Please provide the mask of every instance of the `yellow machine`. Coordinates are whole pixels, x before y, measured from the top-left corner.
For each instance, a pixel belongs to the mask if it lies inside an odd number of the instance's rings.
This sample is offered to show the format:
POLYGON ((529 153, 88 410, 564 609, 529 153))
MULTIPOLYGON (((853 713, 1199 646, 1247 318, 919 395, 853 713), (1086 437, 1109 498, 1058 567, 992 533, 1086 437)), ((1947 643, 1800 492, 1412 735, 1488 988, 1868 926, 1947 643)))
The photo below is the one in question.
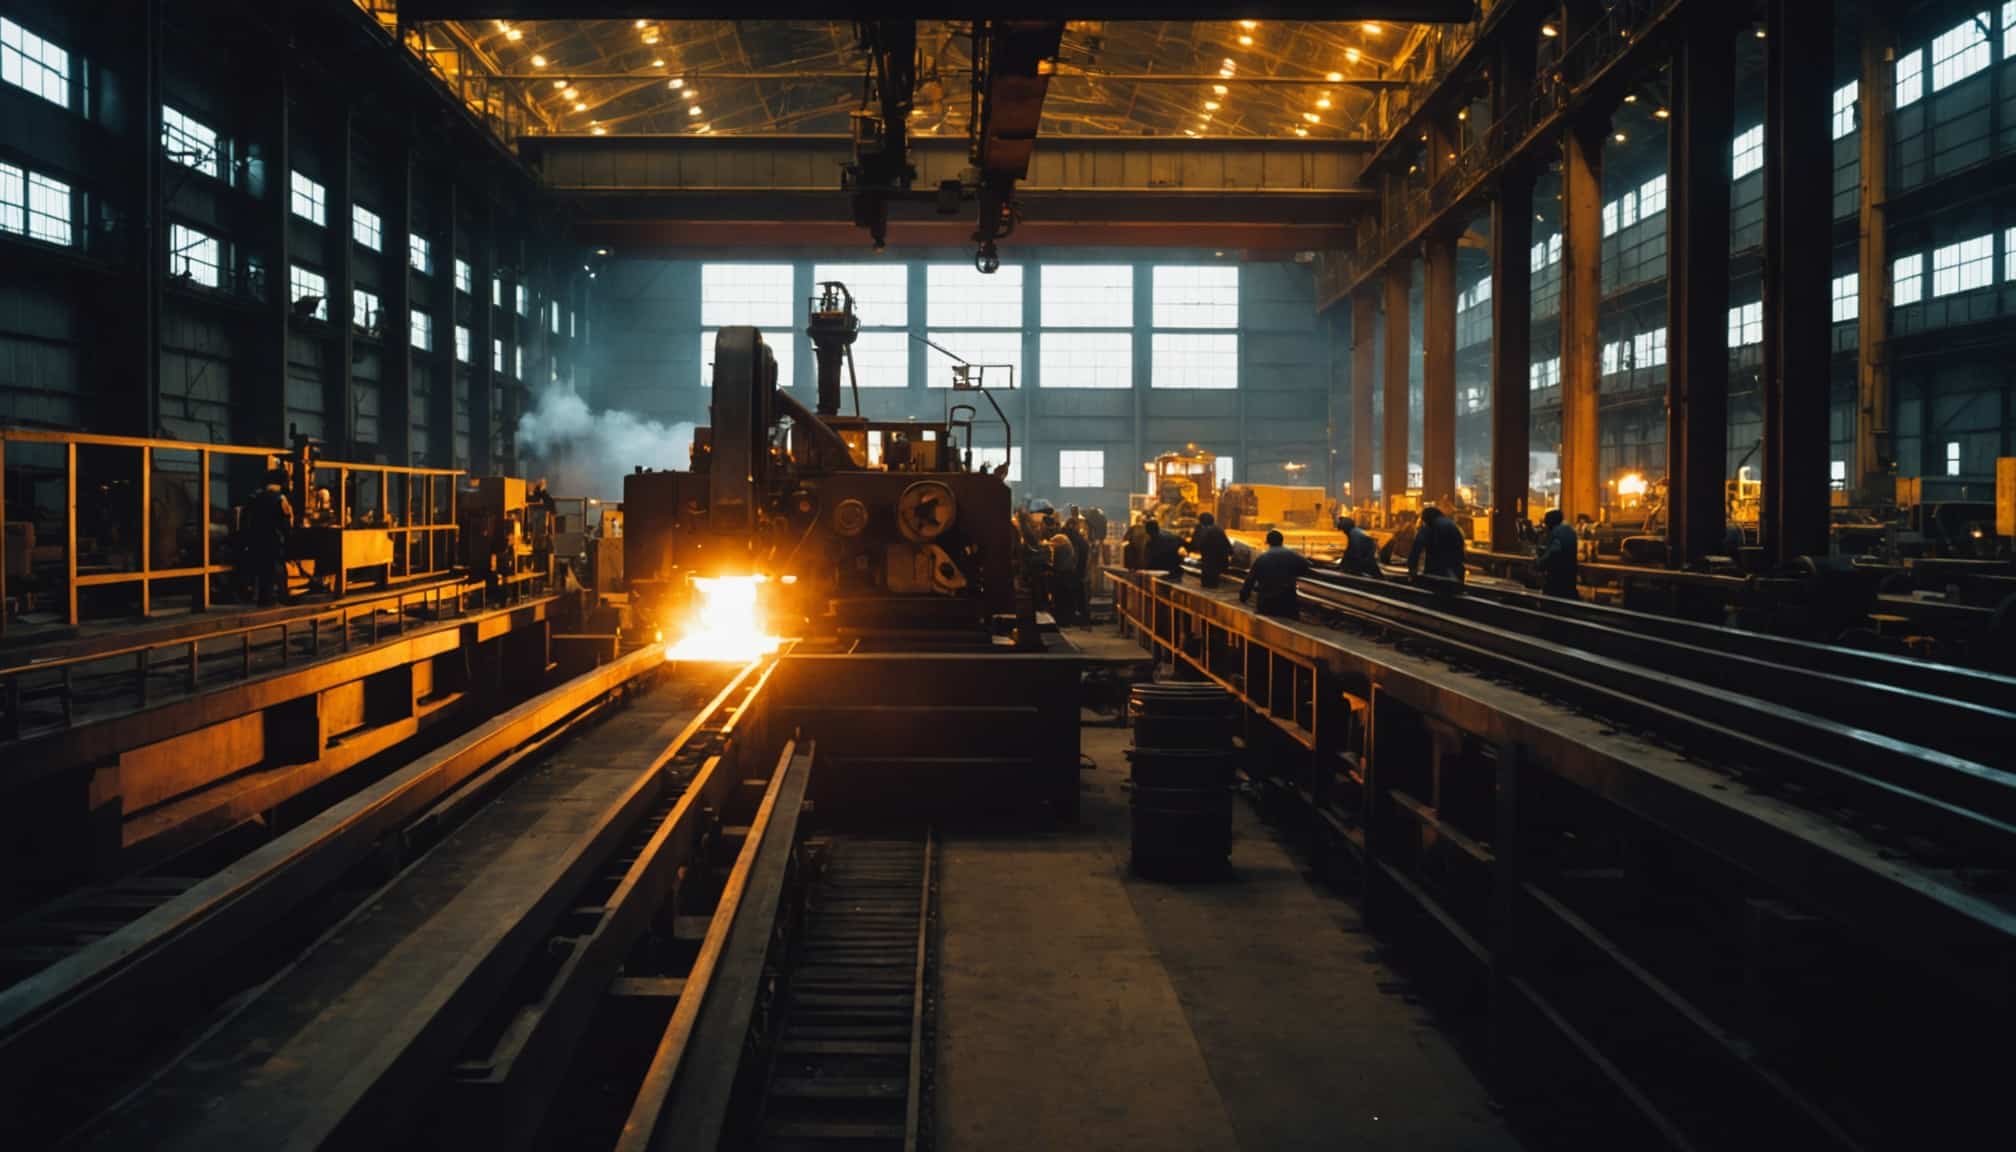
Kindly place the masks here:
POLYGON ((1184 451, 1163 453, 1143 466, 1148 475, 1148 497, 1138 503, 1130 497, 1130 517, 1135 520, 1152 515, 1164 527, 1186 532, 1195 526, 1198 514, 1213 507, 1217 498, 1214 454, 1189 444, 1184 451))

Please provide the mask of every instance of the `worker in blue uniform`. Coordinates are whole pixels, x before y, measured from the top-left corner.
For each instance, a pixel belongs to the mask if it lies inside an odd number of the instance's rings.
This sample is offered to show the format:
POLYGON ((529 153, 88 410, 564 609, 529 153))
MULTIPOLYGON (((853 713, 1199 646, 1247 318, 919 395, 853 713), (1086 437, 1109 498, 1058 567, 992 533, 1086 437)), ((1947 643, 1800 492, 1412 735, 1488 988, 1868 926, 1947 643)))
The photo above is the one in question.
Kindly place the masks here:
POLYGON ((1261 615, 1295 620, 1298 615, 1297 580, 1311 571, 1310 562, 1299 553, 1285 547, 1283 534, 1271 529, 1266 536, 1267 549, 1252 560, 1239 599, 1245 604, 1257 590, 1257 609, 1261 615))
POLYGON ((1566 524, 1561 509, 1551 509, 1545 515, 1541 546, 1535 565, 1542 577, 1544 593, 1550 597, 1577 598, 1579 539, 1574 529, 1566 524))
POLYGON ((1348 574, 1378 579, 1384 576, 1378 562, 1376 544, 1370 536, 1356 525, 1355 520, 1348 516, 1338 516, 1336 520, 1336 528, 1345 536, 1345 547, 1338 561, 1338 568, 1348 574))
POLYGON ((1466 542, 1453 520, 1432 505, 1423 509, 1408 561, 1409 577, 1424 575, 1462 582, 1466 576, 1465 556, 1466 542))

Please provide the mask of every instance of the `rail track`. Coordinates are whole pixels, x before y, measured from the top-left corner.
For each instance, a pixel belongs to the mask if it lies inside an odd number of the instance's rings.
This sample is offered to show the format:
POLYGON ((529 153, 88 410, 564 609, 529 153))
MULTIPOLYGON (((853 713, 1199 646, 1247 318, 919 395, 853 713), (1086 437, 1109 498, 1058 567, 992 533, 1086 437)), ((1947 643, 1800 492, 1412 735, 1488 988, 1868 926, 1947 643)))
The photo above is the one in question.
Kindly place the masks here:
POLYGON ((811 749, 772 727, 763 701, 774 659, 731 670, 667 665, 655 650, 635 653, 535 698, 429 753, 208 875, 132 886, 123 909, 98 927, 12 943, 4 956, 13 982, 0 991, 0 1100, 17 1147, 417 1146, 479 1139, 488 1146, 587 1147, 600 1119, 601 1147, 644 1146, 658 1130, 728 1122, 731 1096, 696 1104, 724 1065, 687 1051, 739 1053, 758 1003, 766 952, 795 868, 811 749), (613 1020, 634 1035, 628 1048, 582 1045, 613 1020), (589 1073, 621 1050, 623 1067, 589 1073))

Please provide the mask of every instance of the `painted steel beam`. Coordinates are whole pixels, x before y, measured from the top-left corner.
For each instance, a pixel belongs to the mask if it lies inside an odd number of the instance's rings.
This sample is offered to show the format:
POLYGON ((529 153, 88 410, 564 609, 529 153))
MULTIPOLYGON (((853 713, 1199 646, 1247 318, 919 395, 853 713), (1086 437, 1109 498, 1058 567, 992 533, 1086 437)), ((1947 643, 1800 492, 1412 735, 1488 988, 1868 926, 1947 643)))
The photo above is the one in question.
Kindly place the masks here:
POLYGON ((1409 366, 1411 342, 1409 311, 1411 283, 1411 261, 1397 260, 1388 265, 1385 276, 1385 345, 1383 427, 1383 445, 1381 461, 1383 507, 1391 509, 1394 501, 1407 491, 1409 471, 1409 366))
MULTIPOLYGON (((669 20, 719 19, 725 13, 719 4, 675 4, 638 0, 401 0, 398 13, 404 22, 486 19, 534 20, 632 19, 669 20)), ((1328 3, 1275 1, 1240 7, 1238 14, 1256 18, 1334 21, 1371 20, 1452 23, 1466 22, 1477 16, 1476 0, 1332 0, 1328 3)), ((1074 19, 1139 19, 1143 13, 1136 5, 1110 2, 1066 5, 1024 4, 1017 7, 1018 16, 1074 19)), ((833 7, 801 2, 781 2, 739 7, 734 14, 739 19, 831 19, 833 7)), ((1155 10, 1157 19, 1218 20, 1227 17, 1223 6, 1200 6, 1196 8, 1166 7, 1155 10)), ((946 7, 903 13, 901 4, 891 14, 921 16, 950 14, 946 7)))
POLYGON ((1377 351, 1378 293, 1369 285, 1354 293, 1352 300, 1352 412, 1351 503, 1355 506, 1372 503, 1374 453, 1373 398, 1378 369, 1377 351))
POLYGON ((1561 442, 1562 510, 1571 523, 1578 514, 1600 519, 1603 484, 1601 475, 1598 407, 1601 287, 1602 124, 1569 124, 1562 139, 1563 245, 1561 307, 1561 442))

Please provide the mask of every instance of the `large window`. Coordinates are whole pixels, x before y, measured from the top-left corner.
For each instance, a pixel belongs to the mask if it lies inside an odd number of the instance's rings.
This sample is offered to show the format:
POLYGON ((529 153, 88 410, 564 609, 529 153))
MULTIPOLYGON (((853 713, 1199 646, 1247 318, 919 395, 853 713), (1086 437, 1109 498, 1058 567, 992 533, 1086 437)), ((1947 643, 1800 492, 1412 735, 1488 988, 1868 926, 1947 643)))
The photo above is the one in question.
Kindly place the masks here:
POLYGON ((1893 260, 1893 286, 1892 303, 1894 307, 1919 303, 1923 295, 1923 255, 1919 252, 1898 257, 1893 260))
MULTIPOLYGON (((817 284, 836 281, 844 285, 853 299, 857 317, 862 327, 903 328, 908 324, 908 267, 900 263, 820 264, 813 267, 814 292, 817 284)), ((786 301, 789 306, 789 286, 787 282, 786 301)))
POLYGON ((1624 341, 1604 343, 1601 352, 1601 374, 1606 376, 1616 374, 1629 369, 1630 363, 1627 354, 1630 345, 1624 341))
POLYGON ((1535 244, 1532 249, 1530 266, 1532 271, 1538 272, 1549 266, 1560 263, 1562 248, 1562 237, 1560 233, 1554 233, 1546 240, 1535 244))
POLYGON ((1128 328, 1133 323, 1133 268, 1125 265, 1052 265, 1043 266, 1041 284, 1042 326, 1046 328, 1128 328))
POLYGON ((1156 388, 1225 390, 1238 388, 1238 335, 1231 334, 1175 332, 1155 332, 1152 337, 1151 356, 1151 386, 1156 388))
POLYGON ((1761 123, 1737 135, 1732 144, 1732 178, 1738 179, 1763 167, 1764 132, 1761 123))
POLYGON ((519 316, 529 318, 529 295, 527 286, 521 281, 515 285, 516 295, 516 311, 519 316))
POLYGON ((2016 55, 2016 0, 2006 0, 2001 8, 2002 46, 2005 60, 2016 55))
POLYGON ((162 107, 162 132, 164 152, 170 160, 214 178, 221 178, 223 164, 221 139, 216 131, 171 107, 162 107))
POLYGON ((2016 280, 2016 227, 2005 229, 2003 242, 2004 254, 2004 271, 2003 275, 2005 281, 2016 280))
POLYGON ((1667 328, 1663 327, 1636 334, 1633 339, 1632 353, 1634 367, 1641 369, 1663 366, 1667 363, 1667 328))
POLYGON ((467 261, 457 258, 454 262, 454 281, 456 290, 465 294, 473 294, 473 274, 471 266, 467 261))
POLYGON ((1132 334, 1126 333, 1044 332, 1041 337, 1039 353, 1040 383, 1043 388, 1132 388, 1132 334))
POLYGON ((471 362, 471 350, 472 340, 470 327, 458 324, 455 328, 455 357, 458 362, 466 364, 471 362))
MULTIPOLYGON (((793 370, 794 335, 790 330, 778 331, 763 331, 761 335, 765 343, 772 351, 777 368, 777 386, 788 388, 794 381, 793 370)), ((718 330, 707 330, 702 333, 702 356, 703 370, 701 380, 702 387, 712 387, 715 346, 718 330)), ((844 392, 846 381, 843 367, 842 383, 844 392)))
POLYGON ((70 63, 67 51, 29 32, 22 26, 9 19, 0 18, 0 80, 67 108, 70 101, 70 63))
POLYGON ((353 240, 358 244, 373 251, 380 251, 382 242, 382 220, 376 213, 359 204, 353 206, 353 240))
POLYGON ((1666 206, 1667 176, 1662 173, 1646 181, 1639 189, 1639 218, 1644 219, 1663 212, 1666 206))
POLYGON ((1833 98, 1832 125, 1832 139, 1840 140, 1856 130, 1856 104, 1858 93, 1859 81, 1851 81, 1835 91, 1833 98))
MULTIPOLYGON (((852 347, 855 381, 860 388, 907 388, 908 384, 910 342, 906 333, 899 331, 861 331, 852 347)), ((843 371, 843 388, 849 385, 843 371)))
POLYGON ((314 298, 315 304, 306 314, 312 318, 324 320, 328 318, 326 279, 320 274, 297 264, 290 266, 289 281, 290 299, 297 308, 306 300, 314 298))
POLYGON ((1021 328, 1023 324, 1023 270, 1021 266, 1005 265, 992 274, 982 274, 969 264, 930 264, 926 271, 926 289, 927 323, 932 328, 1021 328))
POLYGON ((290 208, 293 214, 309 221, 318 226, 326 226, 326 189, 319 183, 296 171, 290 174, 290 208))
POLYGON ((1059 485, 1063 488, 1104 488, 1104 450, 1070 450, 1059 451, 1059 485))
POLYGON ((416 309, 411 309, 409 313, 411 347, 423 351, 433 351, 433 331, 432 318, 429 313, 416 309))
POLYGON ((72 205, 69 185, 52 178, 8 164, 0 163, 0 231, 26 235, 34 239, 65 246, 72 242, 72 205))
POLYGON ((381 317, 381 307, 379 298, 376 294, 360 287, 353 287, 353 303, 352 322, 356 328, 369 332, 377 332, 381 317))
POLYGON ((702 268, 702 326, 710 328, 732 325, 753 325, 765 328, 790 328, 793 324, 792 267, 788 264, 704 264, 702 268))
POLYGON ((1530 390, 1535 391, 1558 386, 1560 382, 1560 357, 1554 357, 1547 360, 1536 362, 1530 365, 1529 376, 1530 390))
POLYGON ((1008 465, 1008 471, 1005 480, 1009 483, 1019 483, 1022 479, 1022 448, 1011 449, 1001 445, 975 446, 972 450, 972 463, 975 470, 991 470, 998 467, 1005 461, 1008 465))
POLYGON ((1239 269, 1235 266, 1191 265, 1187 266, 1159 266, 1153 269, 1153 325, 1157 328, 1237 328, 1239 318, 1239 269))
POLYGON ((1958 477, 1961 473, 1962 466, 1961 443, 1957 441, 1948 441, 1945 445, 1945 474, 1949 477, 1958 477))
POLYGON ((492 308, 502 307, 502 275, 493 275, 492 284, 492 308))
POLYGON ((1858 272, 1850 272, 1832 279, 1832 322, 1839 323, 1857 320, 1859 307, 1858 272))
POLYGON ((1932 253, 1933 277, 1932 292, 1937 297, 1990 286, 1993 280, 1994 238, 1991 233, 1937 248, 1932 253))
MULTIPOLYGON (((1018 331, 988 331, 946 332, 932 331, 927 335, 931 341, 971 365, 986 370, 974 372, 984 387, 1005 388, 1013 384, 1019 386, 1022 374, 1022 334, 1018 331)), ((952 386, 955 362, 934 349, 925 348, 918 351, 927 364, 926 381, 930 388, 948 388, 952 386)))
POLYGON ((505 360, 506 360, 504 343, 501 338, 493 338, 493 373, 502 374, 505 370, 505 360))
POLYGON ((213 288, 220 286, 222 268, 221 245, 217 239, 195 229, 177 223, 170 226, 169 274, 171 278, 184 278, 194 283, 213 288))
POLYGON ((549 314, 550 330, 552 334, 557 335, 561 334, 561 308, 558 300, 549 302, 549 314))
POLYGON ((1762 339, 1762 323, 1761 300, 1730 308, 1728 315, 1728 344, 1731 349, 1760 344, 1762 339))
POLYGON ((1900 109, 1916 102, 1923 96, 1923 50, 1915 50, 1899 55, 1895 61, 1894 100, 1895 106, 1900 109))
POLYGON ((1990 13, 1982 12, 1934 38, 1931 44, 1932 90, 1939 91, 1988 67, 1991 54, 1987 33, 1990 23, 1990 13))
POLYGON ((415 271, 425 275, 432 275, 433 269, 431 243, 426 237, 416 234, 409 234, 409 266, 415 271))

